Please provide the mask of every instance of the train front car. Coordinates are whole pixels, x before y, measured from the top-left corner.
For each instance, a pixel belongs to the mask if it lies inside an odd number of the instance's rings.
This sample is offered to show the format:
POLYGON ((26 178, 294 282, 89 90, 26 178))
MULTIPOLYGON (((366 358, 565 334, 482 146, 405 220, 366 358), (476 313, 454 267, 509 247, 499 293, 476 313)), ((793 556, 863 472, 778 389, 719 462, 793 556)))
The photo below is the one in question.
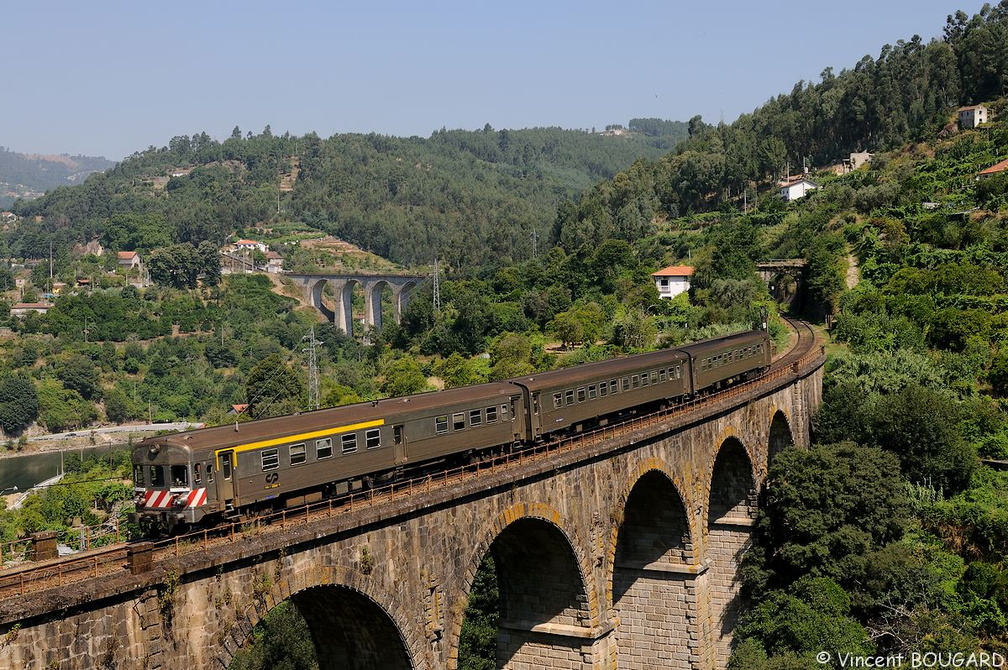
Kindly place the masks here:
POLYGON ((132 451, 135 511, 131 516, 132 521, 139 523, 145 535, 155 535, 162 532, 171 533, 182 527, 198 523, 211 511, 206 478, 212 477, 212 466, 205 464, 199 456, 194 457, 193 450, 187 445, 178 443, 177 436, 167 436, 148 439, 137 444, 132 451))

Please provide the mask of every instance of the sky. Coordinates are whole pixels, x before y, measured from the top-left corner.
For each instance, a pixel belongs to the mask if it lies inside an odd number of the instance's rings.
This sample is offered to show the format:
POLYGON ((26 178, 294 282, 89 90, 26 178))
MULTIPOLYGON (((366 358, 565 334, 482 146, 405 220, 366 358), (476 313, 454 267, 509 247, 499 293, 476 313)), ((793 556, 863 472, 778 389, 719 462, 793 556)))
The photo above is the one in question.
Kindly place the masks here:
POLYGON ((0 51, 0 71, 6 84, 0 105, 0 145, 17 152, 101 156, 115 161, 152 146, 166 146, 172 137, 204 132, 221 141, 236 127, 258 134, 269 124, 274 134, 373 132, 389 135, 427 137, 438 129, 524 128, 542 126, 591 129, 646 116, 685 121, 699 113, 707 123, 734 120, 803 80, 817 82, 824 68, 851 69, 865 54, 876 58, 883 45, 919 35, 926 41, 940 37, 947 15, 960 9, 973 16, 983 5, 979 0, 849 0, 830 2, 632 0, 613 2, 554 0, 491 2, 449 0, 348 2, 344 1, 178 0, 164 4, 129 0, 11 0, 4 9, 0 51))

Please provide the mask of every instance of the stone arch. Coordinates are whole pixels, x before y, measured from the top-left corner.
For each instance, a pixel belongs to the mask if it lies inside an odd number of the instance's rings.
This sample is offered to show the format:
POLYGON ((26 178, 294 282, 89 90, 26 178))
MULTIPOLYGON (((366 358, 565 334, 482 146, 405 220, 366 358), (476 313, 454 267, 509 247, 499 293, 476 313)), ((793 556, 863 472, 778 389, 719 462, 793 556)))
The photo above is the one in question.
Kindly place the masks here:
MULTIPOLYGON (((464 594, 470 593, 478 568, 488 553, 494 558, 501 603, 501 622, 498 631, 497 656, 498 668, 529 663, 534 667, 547 649, 567 648, 574 654, 587 642, 583 635, 598 618, 597 599, 588 579, 592 573, 590 564, 570 531, 564 528, 558 511, 544 504, 517 504, 507 509, 497 517, 471 554, 464 580, 464 594), (573 631, 581 636, 568 636, 573 631)), ((465 612, 460 608, 452 612, 449 627, 450 652, 448 666, 452 670, 457 667, 457 652, 462 624, 465 612)))
POLYGON ((617 667, 632 667, 639 659, 640 649, 647 648, 654 657, 664 659, 665 667, 687 669, 691 667, 690 658, 696 655, 697 637, 692 623, 695 619, 697 566, 695 560, 689 513, 675 484, 665 471, 652 468, 639 477, 626 497, 621 521, 613 532, 618 534, 610 581, 612 605, 619 622, 617 634, 617 667))
POLYGON ((306 280, 306 291, 309 303, 323 314, 327 321, 331 322, 336 318, 336 314, 325 305, 323 299, 323 293, 327 283, 325 279, 319 279, 315 280, 306 280))
POLYGON ((713 649, 716 656, 716 667, 724 667, 730 655, 732 634, 742 609, 740 593, 741 584, 737 576, 742 559, 750 544, 757 506, 756 483, 753 461, 739 439, 733 436, 721 441, 711 472, 707 512, 707 531, 705 564, 709 566, 706 576, 711 615, 713 649))
POLYGON ((422 667, 423 649, 422 637, 411 625, 406 605, 398 597, 385 594, 372 579, 353 569, 338 567, 318 567, 311 570, 298 570, 281 579, 266 593, 256 597, 253 606, 246 608, 232 627, 220 648, 218 659, 220 667, 228 667, 236 651, 247 641, 254 627, 280 602, 290 599, 307 621, 315 645, 320 670, 369 670, 373 669, 414 670, 422 667))
POLYGON ((401 322, 402 315, 408 304, 412 293, 415 290, 422 280, 419 279, 415 280, 409 280, 393 286, 393 302, 394 318, 397 323, 401 322))
POLYGON ((767 463, 766 465, 768 470, 775 456, 786 448, 795 445, 795 441, 787 415, 782 410, 778 409, 773 414, 770 424, 768 434, 767 463))
POLYGON ((792 272, 778 271, 771 276, 767 283, 771 295, 776 302, 787 307, 795 303, 800 289, 800 283, 798 278, 792 272))
POLYGON ((375 281, 370 281, 364 284, 365 302, 365 333, 371 328, 381 331, 383 325, 382 293, 385 288, 392 290, 390 282, 383 279, 379 279, 375 281))

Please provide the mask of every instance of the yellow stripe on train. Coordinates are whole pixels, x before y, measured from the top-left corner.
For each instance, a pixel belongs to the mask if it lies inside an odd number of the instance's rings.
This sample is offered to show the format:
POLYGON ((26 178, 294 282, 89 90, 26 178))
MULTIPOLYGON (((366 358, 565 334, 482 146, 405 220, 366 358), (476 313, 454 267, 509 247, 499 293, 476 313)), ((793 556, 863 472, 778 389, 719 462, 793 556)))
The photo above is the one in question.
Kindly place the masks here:
POLYGON ((229 451, 237 453, 306 440, 324 437, 340 433, 344 433, 385 425, 385 419, 376 419, 376 420, 346 425, 271 439, 238 445, 232 448, 215 450, 215 455, 229 451))

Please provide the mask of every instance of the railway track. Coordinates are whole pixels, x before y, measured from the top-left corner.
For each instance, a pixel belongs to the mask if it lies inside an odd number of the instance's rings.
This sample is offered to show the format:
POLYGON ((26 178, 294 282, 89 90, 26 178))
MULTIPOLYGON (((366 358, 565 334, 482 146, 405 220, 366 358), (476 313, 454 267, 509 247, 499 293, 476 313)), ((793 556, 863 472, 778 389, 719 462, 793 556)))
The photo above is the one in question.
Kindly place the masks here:
MULTIPOLYGON (((642 429, 672 422, 687 422, 691 416, 720 405, 727 405, 739 396, 794 376, 823 355, 811 326, 803 321, 783 318, 798 336, 790 350, 772 363, 768 372, 756 379, 667 408, 571 436, 556 439, 518 451, 423 477, 395 482, 388 485, 286 510, 244 522, 228 523, 144 545, 152 551, 153 565, 254 534, 279 530, 333 517, 339 514, 444 489, 455 484, 498 473, 502 470, 621 437, 642 429)), ((0 572, 0 600, 130 571, 129 551, 140 546, 139 542, 119 544, 68 558, 20 566, 0 572)))

